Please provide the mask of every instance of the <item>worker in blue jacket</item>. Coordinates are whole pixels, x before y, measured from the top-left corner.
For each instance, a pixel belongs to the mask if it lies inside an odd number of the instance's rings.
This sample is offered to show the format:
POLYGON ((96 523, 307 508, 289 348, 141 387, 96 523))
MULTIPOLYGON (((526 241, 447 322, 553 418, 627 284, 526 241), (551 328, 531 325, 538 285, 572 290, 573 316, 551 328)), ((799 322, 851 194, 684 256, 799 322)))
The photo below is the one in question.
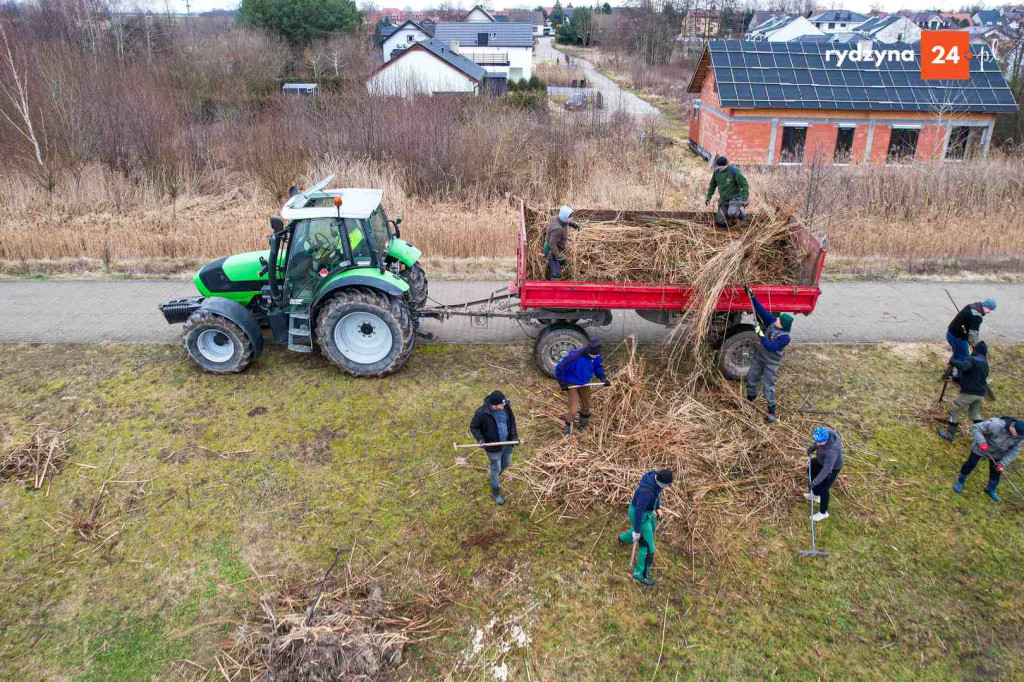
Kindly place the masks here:
POLYGON ((564 432, 567 436, 571 434, 578 414, 579 418, 578 429, 585 429, 591 416, 591 389, 588 385, 595 376, 607 387, 612 386, 605 374, 601 352, 602 342, 597 339, 591 339, 586 346, 573 350, 562 358, 555 367, 554 375, 562 390, 567 392, 568 411, 565 420, 564 432))
POLYGON ((660 497, 663 490, 673 484, 673 472, 668 468, 657 471, 650 471, 643 476, 632 498, 628 511, 631 529, 619 534, 619 542, 625 544, 638 543, 639 549, 632 577, 645 585, 653 586, 656 582, 649 576, 655 550, 654 537, 657 522, 663 515, 660 503, 660 497))
POLYGON ((753 293, 749 286, 745 286, 745 290, 755 309, 757 320, 755 331, 760 338, 755 357, 746 376, 747 400, 754 401, 757 397, 759 385, 763 385, 763 391, 768 404, 768 414, 765 419, 766 423, 777 422, 775 382, 778 368, 782 361, 784 349, 790 342, 790 332, 794 317, 786 312, 776 317, 764 307, 753 293))

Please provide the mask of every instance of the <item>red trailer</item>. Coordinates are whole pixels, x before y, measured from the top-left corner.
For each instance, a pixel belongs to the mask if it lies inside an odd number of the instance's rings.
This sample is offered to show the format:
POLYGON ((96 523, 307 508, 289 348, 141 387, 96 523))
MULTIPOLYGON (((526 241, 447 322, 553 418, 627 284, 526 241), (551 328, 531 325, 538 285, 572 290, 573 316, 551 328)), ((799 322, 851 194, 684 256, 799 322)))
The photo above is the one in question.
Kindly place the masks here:
MULTIPOLYGON (((422 311, 423 316, 442 318, 455 314, 485 317, 508 317, 536 325, 541 329, 535 345, 536 361, 541 370, 552 376, 555 365, 565 354, 588 341, 587 328, 605 326, 611 323, 613 310, 633 310, 646 320, 669 327, 675 325, 680 314, 687 309, 693 289, 676 284, 652 284, 527 280, 527 224, 550 212, 538 212, 519 200, 519 224, 516 280, 508 286, 507 292, 498 292, 489 299, 422 311), (510 303, 517 300, 518 311, 510 303)), ((769 311, 809 314, 813 311, 820 293, 819 282, 827 251, 825 241, 817 239, 798 223, 792 222, 790 243, 799 255, 799 284, 792 286, 750 284, 752 290, 769 311)), ((745 376, 759 341, 752 324, 744 323, 744 315, 751 316, 751 303, 741 284, 723 291, 717 306, 710 344, 719 350, 720 366, 726 376, 734 380, 745 376)), ((637 220, 643 217, 657 217, 713 222, 713 213, 707 212, 625 211, 576 209, 573 218, 583 221, 637 220)))

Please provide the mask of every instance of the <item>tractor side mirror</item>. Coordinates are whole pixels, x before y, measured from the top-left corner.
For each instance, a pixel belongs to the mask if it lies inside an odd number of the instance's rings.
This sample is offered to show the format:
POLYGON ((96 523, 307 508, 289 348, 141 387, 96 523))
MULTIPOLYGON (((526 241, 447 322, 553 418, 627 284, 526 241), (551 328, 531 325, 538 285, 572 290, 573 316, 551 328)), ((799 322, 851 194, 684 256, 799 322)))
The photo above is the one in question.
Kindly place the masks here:
POLYGON ((398 216, 393 222, 395 229, 395 238, 401 238, 400 230, 400 226, 402 222, 402 218, 398 216))
POLYGON ((270 217, 270 225, 273 233, 279 232, 285 228, 285 224, 281 217, 275 216, 270 217))
POLYGON ((297 187, 293 185, 289 187, 288 191, 288 195, 289 199, 295 196, 300 193, 297 187))

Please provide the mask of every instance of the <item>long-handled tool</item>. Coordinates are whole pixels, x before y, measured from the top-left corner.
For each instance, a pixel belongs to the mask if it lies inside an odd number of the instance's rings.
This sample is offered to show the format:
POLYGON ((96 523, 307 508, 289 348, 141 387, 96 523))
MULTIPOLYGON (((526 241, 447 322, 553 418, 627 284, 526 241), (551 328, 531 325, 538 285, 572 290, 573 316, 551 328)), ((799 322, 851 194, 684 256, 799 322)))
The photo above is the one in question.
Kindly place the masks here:
POLYGON ((638 539, 632 542, 632 546, 629 564, 630 570, 633 570, 634 563, 635 561, 638 544, 638 539))
POLYGON ((809 458, 808 465, 808 474, 810 493, 811 529, 812 546, 810 550, 799 550, 799 555, 829 557, 829 551, 817 550, 816 545, 814 517, 814 496, 812 484, 813 480, 811 474, 811 461, 809 458))
POLYGON ((456 450, 462 448, 480 448, 493 447, 507 445, 517 445, 522 444, 526 441, 517 440, 515 441, 510 441, 494 442, 481 444, 477 443, 460 445, 453 442, 453 446, 456 450))
MULTIPOLYGON (((1021 492, 1009 477, 1005 469, 1005 467, 1001 473, 1001 477, 1005 477, 1007 481, 1012 488, 1018 496, 1024 499, 1024 495, 1021 492)), ((999 463, 986 451, 982 453, 995 465, 999 463)))
POLYGON ((588 384, 580 385, 571 385, 573 384, 568 385, 568 388, 572 388, 595 387, 603 387, 605 383, 601 382, 593 382, 588 384))

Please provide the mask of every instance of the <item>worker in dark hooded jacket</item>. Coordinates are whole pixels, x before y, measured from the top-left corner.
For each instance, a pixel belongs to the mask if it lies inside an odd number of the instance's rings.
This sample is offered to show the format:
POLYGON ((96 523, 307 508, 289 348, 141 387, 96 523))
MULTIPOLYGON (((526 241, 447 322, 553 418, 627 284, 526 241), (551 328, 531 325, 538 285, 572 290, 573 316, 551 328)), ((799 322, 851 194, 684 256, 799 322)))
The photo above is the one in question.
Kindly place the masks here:
POLYGON ((961 467, 960 474, 954 486, 954 492, 962 493, 967 476, 971 473, 982 458, 989 459, 989 481, 984 491, 996 502, 1001 501, 996 491, 1002 472, 1019 454, 1024 436, 1024 421, 1009 417, 1000 417, 983 421, 972 426, 973 437, 971 450, 968 458, 961 467))
POLYGON ((562 206, 557 214, 551 220, 546 231, 544 249, 547 266, 546 273, 546 280, 557 280, 561 278, 566 263, 565 254, 568 244, 568 227, 579 229, 579 225, 571 220, 573 209, 568 206, 562 206))
POLYGON ((719 196, 718 210, 715 215, 715 225, 720 229, 728 229, 728 218, 742 220, 746 217, 742 208, 748 204, 749 196, 749 186, 748 182, 739 169, 728 164, 726 157, 718 156, 716 160, 716 167, 710 180, 706 198, 706 204, 710 203, 717 188, 719 196))
MULTIPOLYGON (((996 302, 994 298, 987 298, 982 301, 969 304, 959 311, 950 323, 947 329, 946 339, 951 348, 952 354, 950 361, 951 365, 953 360, 961 360, 969 357, 970 348, 978 343, 980 339, 980 329, 984 316, 996 309, 996 302)), ((953 365, 947 372, 952 371, 953 381, 959 381, 959 373, 953 365)))
MULTIPOLYGON (((484 403, 476 410, 469 428, 472 435, 482 447, 486 443, 496 443, 519 440, 515 417, 510 403, 501 391, 495 390, 484 399, 484 403)), ((489 460, 491 496, 498 505, 502 505, 506 502, 500 493, 499 482, 499 475, 510 466, 513 445, 500 445, 484 448, 489 460)))
POLYGON ((760 339, 754 359, 746 376, 747 399, 752 402, 757 398, 759 386, 763 386, 763 391, 768 404, 768 414, 765 419, 768 424, 777 421, 775 384, 778 369, 782 361, 785 347, 789 345, 793 316, 787 313, 775 317, 763 306, 748 286, 745 290, 756 311, 757 323, 755 330, 760 339))
POLYGON ((645 473, 632 498, 628 512, 631 529, 619 534, 619 542, 625 544, 639 543, 639 549, 633 571, 633 579, 651 587, 656 582, 649 576, 655 550, 654 536, 657 522, 663 515, 660 503, 661 492, 673 483, 673 473, 669 468, 645 473))
POLYGON ((830 498, 830 489, 843 467, 842 440, 838 432, 829 427, 819 426, 812 431, 813 444, 807 449, 810 471, 810 491, 804 494, 805 498, 819 503, 819 511, 811 516, 816 523, 829 517, 828 509, 830 498))
POLYGON ((555 367, 554 374, 562 390, 567 392, 568 411, 565 420, 564 434, 570 435, 579 416, 578 428, 583 430, 587 427, 591 414, 591 389, 588 385, 595 376, 607 387, 612 386, 605 374, 601 352, 602 342, 597 339, 591 339, 586 346, 574 350, 563 357, 555 367))
POLYGON ((961 359, 953 359, 949 362, 960 371, 960 393, 951 406, 946 429, 938 429, 938 435, 951 443, 957 434, 959 418, 966 410, 974 425, 982 421, 981 408, 988 390, 987 380, 989 373, 989 365, 987 355, 987 345, 983 340, 975 345, 972 353, 969 357, 961 359))

